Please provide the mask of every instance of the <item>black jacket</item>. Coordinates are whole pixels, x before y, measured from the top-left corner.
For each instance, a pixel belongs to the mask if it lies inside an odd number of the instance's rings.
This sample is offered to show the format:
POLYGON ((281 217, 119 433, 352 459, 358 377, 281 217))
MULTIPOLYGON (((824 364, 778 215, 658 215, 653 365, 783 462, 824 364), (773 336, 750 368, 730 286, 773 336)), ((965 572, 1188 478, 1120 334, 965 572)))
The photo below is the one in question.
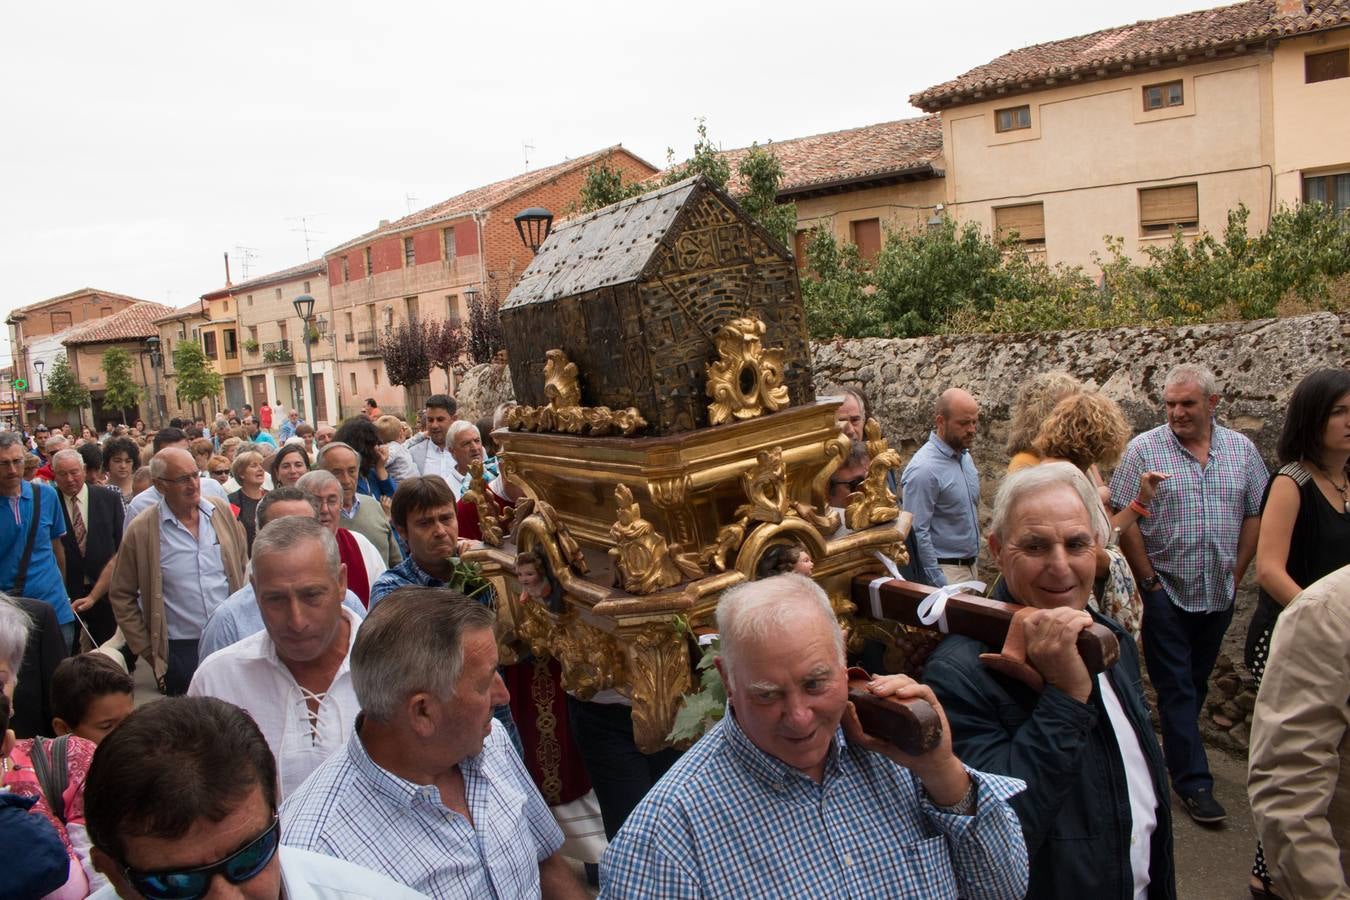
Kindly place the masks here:
POLYGON ((61 538, 65 553, 66 569, 65 584, 71 599, 84 597, 118 549, 124 528, 125 513, 121 498, 113 491, 91 484, 88 488, 88 503, 86 547, 84 554, 79 551, 72 524, 67 498, 58 492, 67 533, 61 538))
MULTIPOLYGON (((962 761, 974 769, 1021 778, 1028 789, 1010 800, 1021 821, 1030 860, 1029 898, 1091 898, 1095 900, 1129 900, 1134 896, 1130 862, 1131 813, 1123 764, 1097 682, 1087 705, 1050 686, 1038 694, 1020 682, 992 672, 977 657, 991 648, 967 637, 946 637, 925 664, 924 680, 933 688, 950 721, 955 751, 962 761)), ((1149 897, 1153 900, 1176 898, 1168 785, 1163 758, 1144 703, 1135 643, 1112 621, 1093 613, 1093 620, 1110 628, 1121 642, 1120 661, 1107 673, 1137 736, 1152 775, 1157 801, 1157 825, 1151 844, 1149 897)))

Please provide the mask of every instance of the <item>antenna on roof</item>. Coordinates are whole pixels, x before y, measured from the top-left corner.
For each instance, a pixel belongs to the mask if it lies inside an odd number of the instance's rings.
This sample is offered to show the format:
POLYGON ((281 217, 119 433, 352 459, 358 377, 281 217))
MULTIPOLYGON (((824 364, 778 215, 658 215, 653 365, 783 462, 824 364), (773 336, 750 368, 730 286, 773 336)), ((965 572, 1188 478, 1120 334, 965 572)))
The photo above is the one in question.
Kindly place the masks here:
POLYGON ((414 206, 417 202, 418 198, 409 194, 405 194, 405 203, 407 214, 411 216, 414 206))
POLYGON ((531 143, 533 139, 525 139, 522 143, 522 147, 524 156, 525 170, 528 171, 530 163, 530 152, 537 148, 531 143))
POLYGON ((256 248, 247 247, 240 245, 236 245, 235 250, 241 260, 241 264, 242 278, 246 281, 249 277, 249 271, 251 263, 260 257, 260 251, 256 248))
POLYGON ((309 220, 320 216, 322 214, 310 214, 301 216, 287 217, 287 221, 298 221, 301 227, 289 229, 293 232, 301 232, 304 237, 306 257, 307 260, 312 259, 311 250, 311 235, 325 234, 325 232, 313 229, 308 224, 309 220))

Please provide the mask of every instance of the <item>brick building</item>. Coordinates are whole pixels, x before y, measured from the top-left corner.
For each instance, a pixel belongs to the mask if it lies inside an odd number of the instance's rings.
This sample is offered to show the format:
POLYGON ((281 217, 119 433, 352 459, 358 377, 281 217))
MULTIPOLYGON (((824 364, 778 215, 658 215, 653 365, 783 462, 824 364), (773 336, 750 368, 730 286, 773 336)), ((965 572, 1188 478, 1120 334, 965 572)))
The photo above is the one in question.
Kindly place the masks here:
MULTIPOLYGON (((342 412, 353 414, 368 396, 390 411, 404 411, 408 405, 402 388, 390 385, 379 354, 378 338, 386 330, 411 319, 467 321, 470 298, 493 296, 504 299, 532 257, 515 230, 514 216, 523 209, 542 206, 561 218, 577 206, 588 167, 603 160, 623 174, 625 181, 640 181, 657 172, 653 166, 617 145, 571 160, 474 189, 397 220, 344 243, 325 253, 338 367, 341 371, 342 412)), ((420 393, 454 389, 439 370, 434 371, 420 393)))
MULTIPOLYGON (((161 343, 162 352, 159 375, 160 413, 163 420, 174 417, 189 417, 194 414, 187 404, 180 403, 177 398, 176 377, 173 360, 173 349, 180 341, 191 340, 201 344, 200 329, 210 321, 204 303, 198 299, 165 315, 155 318, 151 323, 157 328, 161 343)), ((154 423, 147 419, 147 425, 154 425, 154 423)), ((147 358, 146 365, 150 364, 147 358)))
POLYGON ((27 390, 15 392, 27 423, 35 425, 41 403, 40 379, 33 364, 40 361, 46 371, 50 371, 56 356, 64 352, 61 342, 67 333, 92 321, 112 316, 142 301, 126 295, 86 287, 16 309, 6 319, 14 361, 15 376, 27 382, 27 390))
MULTIPOLYGON (((170 307, 151 302, 137 302, 119 312, 72 331, 63 341, 69 363, 76 380, 90 391, 92 419, 89 423, 100 433, 108 421, 120 423, 125 419, 129 423, 140 417, 148 423, 152 421, 150 398, 154 396, 154 375, 149 363, 146 339, 160 332, 154 320, 172 311, 170 307), (121 409, 105 407, 103 399, 106 382, 102 365, 104 354, 115 346, 126 350, 132 360, 132 377, 142 389, 142 399, 136 408, 121 409)), ((83 410, 71 412, 75 421, 83 421, 83 410)))

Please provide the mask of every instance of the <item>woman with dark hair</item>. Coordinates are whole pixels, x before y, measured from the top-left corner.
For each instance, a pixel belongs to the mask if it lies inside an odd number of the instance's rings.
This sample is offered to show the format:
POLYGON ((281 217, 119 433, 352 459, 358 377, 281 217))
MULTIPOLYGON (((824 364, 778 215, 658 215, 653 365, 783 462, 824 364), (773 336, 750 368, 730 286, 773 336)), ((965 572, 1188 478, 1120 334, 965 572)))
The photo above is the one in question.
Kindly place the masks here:
POLYGON ((273 455, 268 464, 274 487, 294 487, 301 477, 309 472, 308 456, 302 443, 293 443, 287 442, 273 455))
POLYGON ((343 422, 336 432, 334 440, 351 446, 360 456, 360 471, 358 477, 357 492, 372 496, 379 500, 393 497, 397 486, 387 471, 388 450, 383 444, 375 424, 363 416, 355 416, 343 422))
MULTIPOLYGON (((1247 667, 1261 686, 1273 630, 1280 612, 1293 598, 1317 580, 1350 563, 1350 411, 1350 371, 1328 368, 1312 372, 1295 387, 1276 452, 1282 468, 1270 479, 1263 504, 1255 563, 1260 597, 1249 628, 1244 655, 1247 667)), ((1259 845, 1250 883, 1253 896, 1272 896, 1268 872, 1259 845)))
POLYGON ((118 437, 108 439, 103 449, 103 468, 107 475, 106 486, 120 494, 124 507, 128 506, 134 493, 132 488, 135 471, 139 466, 140 449, 130 437, 118 437))

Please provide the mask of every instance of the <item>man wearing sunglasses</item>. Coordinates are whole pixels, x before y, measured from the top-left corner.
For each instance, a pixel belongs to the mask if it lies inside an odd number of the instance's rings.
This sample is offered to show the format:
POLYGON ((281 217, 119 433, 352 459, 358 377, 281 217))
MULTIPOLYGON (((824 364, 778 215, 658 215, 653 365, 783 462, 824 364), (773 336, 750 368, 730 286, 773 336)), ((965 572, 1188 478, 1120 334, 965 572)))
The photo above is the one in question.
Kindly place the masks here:
POLYGON ((323 896, 414 900, 425 895, 354 864, 279 845, 275 763, 264 737, 247 713, 221 700, 203 698, 175 698, 137 709, 104 739, 94 757, 85 786, 85 812, 94 863, 110 884, 93 897, 157 900, 196 900, 218 892, 260 900, 306 900, 323 896))

